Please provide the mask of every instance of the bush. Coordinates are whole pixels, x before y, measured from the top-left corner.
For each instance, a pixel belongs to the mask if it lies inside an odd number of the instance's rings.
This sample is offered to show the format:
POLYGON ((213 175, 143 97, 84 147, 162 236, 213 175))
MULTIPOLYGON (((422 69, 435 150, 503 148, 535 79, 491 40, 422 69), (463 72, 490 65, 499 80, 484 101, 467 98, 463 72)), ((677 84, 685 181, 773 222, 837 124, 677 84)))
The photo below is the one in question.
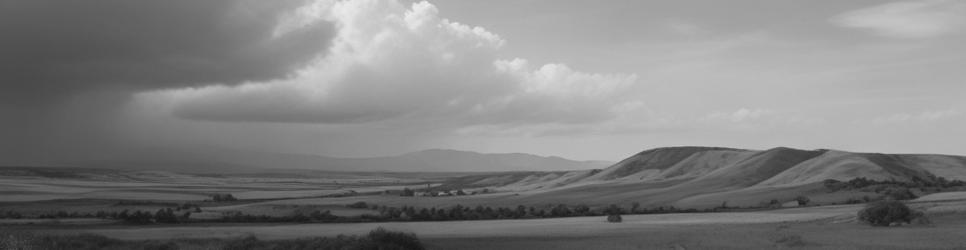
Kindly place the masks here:
POLYGON ((622 218, 620 214, 612 214, 607 216, 607 221, 613 223, 618 223, 622 222, 622 218))
POLYGON ((858 220, 869 224, 873 226, 888 226, 894 223, 904 222, 908 224, 915 218, 915 215, 911 209, 900 201, 880 201, 878 202, 870 203, 863 209, 858 212, 858 220))
POLYGON ((356 208, 363 209, 368 208, 368 204, 367 203, 363 201, 358 201, 360 202, 357 202, 350 204, 347 205, 348 208, 356 208))
POLYGON ((213 201, 219 202, 222 201, 237 201, 237 197, 236 199, 232 194, 215 194, 211 196, 213 201))
POLYGON ((898 188, 892 187, 894 188, 889 188, 884 190, 884 193, 886 196, 896 200, 909 200, 917 198, 917 197, 914 193, 913 194, 909 188, 898 188))
POLYGON ((28 233, 13 231, 0 231, 0 249, 40 249, 36 243, 36 238, 33 234, 28 233))
POLYGON ((387 230, 381 227, 371 230, 367 237, 378 246, 378 249, 396 249, 419 250, 425 249, 419 239, 413 233, 396 232, 387 230))

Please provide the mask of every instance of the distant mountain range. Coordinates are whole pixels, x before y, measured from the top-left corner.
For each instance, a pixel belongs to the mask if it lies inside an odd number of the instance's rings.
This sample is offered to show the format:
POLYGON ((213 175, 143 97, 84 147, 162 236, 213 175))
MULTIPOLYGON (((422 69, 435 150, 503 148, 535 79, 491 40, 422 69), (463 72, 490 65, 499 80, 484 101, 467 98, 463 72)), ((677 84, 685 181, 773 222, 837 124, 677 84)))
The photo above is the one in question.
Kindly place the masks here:
POLYGON ((765 150, 751 150, 709 147, 668 147, 643 151, 602 170, 517 173, 467 176, 454 180, 453 186, 483 187, 521 193, 520 201, 552 203, 573 200, 599 204, 620 201, 637 201, 653 205, 675 205, 689 207, 711 207, 729 201, 734 205, 752 205, 767 199, 789 199, 797 195, 810 194, 819 197, 831 197, 821 185, 824 180, 847 180, 858 177, 879 180, 892 180, 909 182, 917 179, 929 181, 941 177, 951 180, 966 180, 966 157, 943 155, 859 153, 831 150, 802 150, 782 147, 765 150))
POLYGON ((393 156, 358 158, 341 158, 315 155, 271 153, 203 147, 175 149, 143 149, 120 153, 108 160, 91 160, 66 164, 64 165, 100 168, 159 170, 202 173, 207 172, 257 172, 265 170, 297 169, 333 171, 413 172, 494 172, 517 171, 553 171, 591 169, 606 167, 614 163, 603 161, 577 161, 554 156, 541 156, 519 153, 482 153, 467 151, 436 149, 426 150, 393 156))

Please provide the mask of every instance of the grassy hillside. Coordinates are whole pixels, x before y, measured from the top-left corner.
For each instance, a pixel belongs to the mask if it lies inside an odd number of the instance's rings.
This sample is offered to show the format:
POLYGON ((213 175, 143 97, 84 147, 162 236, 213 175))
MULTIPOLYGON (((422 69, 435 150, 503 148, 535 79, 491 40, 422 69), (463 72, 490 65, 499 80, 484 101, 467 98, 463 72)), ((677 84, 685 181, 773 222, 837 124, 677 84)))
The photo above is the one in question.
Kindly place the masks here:
POLYGON ((636 202, 651 206, 672 205, 702 207, 710 207, 727 201, 734 205, 750 206, 774 199, 785 202, 799 195, 809 195, 820 201, 858 199, 871 194, 867 192, 845 192, 830 194, 820 184, 827 179, 843 181, 861 177, 872 180, 908 182, 930 182, 942 177, 951 180, 966 180, 966 158, 957 156, 860 153, 831 150, 803 150, 781 147, 761 151, 708 147, 672 147, 647 150, 631 156, 607 168, 598 170, 559 172, 522 172, 469 176, 453 179, 443 188, 471 187, 518 193, 520 202, 532 204, 563 203, 575 201, 591 204, 605 204, 609 202, 636 202))

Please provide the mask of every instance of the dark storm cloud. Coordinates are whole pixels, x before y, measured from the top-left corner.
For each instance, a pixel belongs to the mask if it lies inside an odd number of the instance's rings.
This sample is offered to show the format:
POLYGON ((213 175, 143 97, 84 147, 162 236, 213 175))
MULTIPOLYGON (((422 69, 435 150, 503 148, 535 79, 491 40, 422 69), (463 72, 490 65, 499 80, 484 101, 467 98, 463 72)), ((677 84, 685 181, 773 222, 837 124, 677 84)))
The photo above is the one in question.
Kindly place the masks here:
POLYGON ((220 83, 226 84, 282 78, 323 51, 330 43, 334 27, 329 23, 318 22, 279 36, 274 36, 277 24, 281 17, 303 4, 300 0, 267 1, 199 0, 175 0, 153 1, 112 0, 61 1, 49 0, 5 0, 0 3, 0 97, 0 103, 34 105, 53 101, 81 92, 108 89, 131 91, 220 83))

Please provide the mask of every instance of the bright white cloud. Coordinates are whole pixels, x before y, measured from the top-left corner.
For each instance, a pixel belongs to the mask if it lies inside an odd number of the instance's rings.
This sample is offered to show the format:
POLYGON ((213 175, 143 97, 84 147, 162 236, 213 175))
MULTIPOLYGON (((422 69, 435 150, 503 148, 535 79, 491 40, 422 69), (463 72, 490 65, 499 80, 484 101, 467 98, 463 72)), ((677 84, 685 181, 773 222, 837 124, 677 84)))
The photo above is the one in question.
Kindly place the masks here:
POLYGON ((866 29, 884 37, 907 38, 927 38, 936 37, 960 31, 966 26, 966 2, 955 0, 922 0, 918 1, 907 1, 890 3, 853 11, 845 13, 833 19, 833 22, 843 26, 853 28, 866 29))
POLYGON ((435 6, 426 2, 415 3, 408 7, 396 1, 354 0, 349 1, 321 1, 305 6, 282 22, 276 31, 283 32, 321 20, 337 24, 338 32, 327 55, 288 79, 268 82, 255 82, 237 86, 214 86, 160 91, 140 94, 138 98, 142 104, 166 107, 179 116, 199 120, 331 123, 353 123, 391 119, 440 120, 460 126, 476 124, 528 124, 551 123, 574 124, 599 122, 614 118, 634 101, 624 95, 638 79, 635 75, 584 73, 562 64, 531 65, 524 59, 504 60, 496 56, 505 43, 502 38, 480 27, 473 27, 441 18, 435 6))

